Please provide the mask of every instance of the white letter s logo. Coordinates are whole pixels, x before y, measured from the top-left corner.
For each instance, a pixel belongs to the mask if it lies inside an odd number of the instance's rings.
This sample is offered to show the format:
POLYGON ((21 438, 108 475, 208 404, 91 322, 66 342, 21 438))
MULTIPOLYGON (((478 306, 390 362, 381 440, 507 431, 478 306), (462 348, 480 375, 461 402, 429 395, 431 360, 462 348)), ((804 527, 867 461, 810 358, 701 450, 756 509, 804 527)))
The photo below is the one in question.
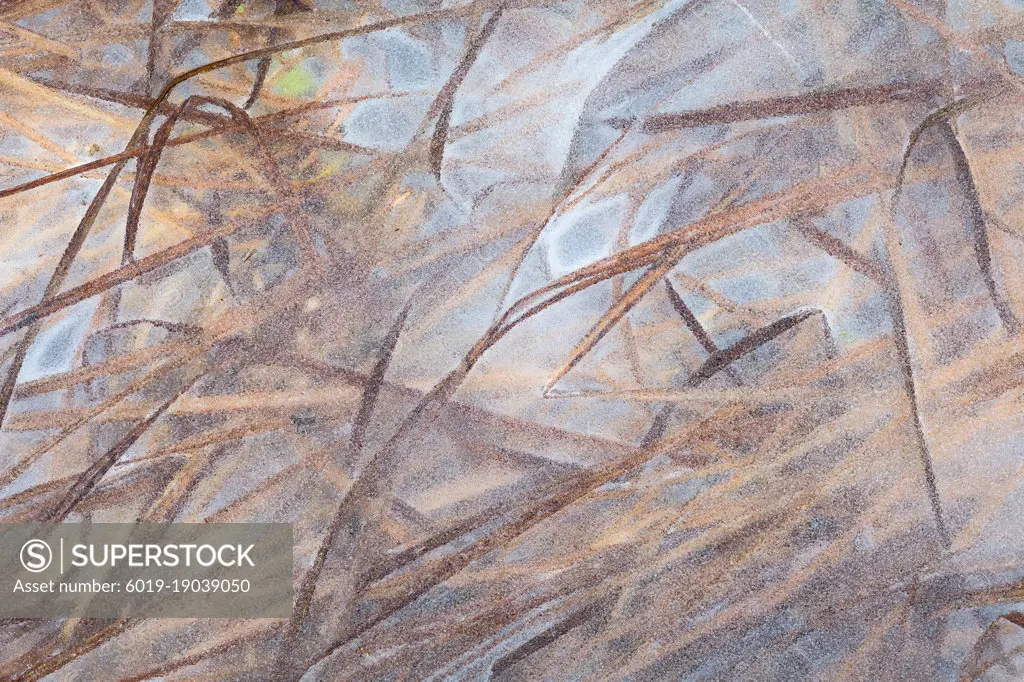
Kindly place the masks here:
POLYGON ((41 572, 47 569, 52 561, 52 552, 48 544, 42 540, 32 539, 25 543, 21 549, 20 555, 21 563, 26 570, 35 573, 41 572))

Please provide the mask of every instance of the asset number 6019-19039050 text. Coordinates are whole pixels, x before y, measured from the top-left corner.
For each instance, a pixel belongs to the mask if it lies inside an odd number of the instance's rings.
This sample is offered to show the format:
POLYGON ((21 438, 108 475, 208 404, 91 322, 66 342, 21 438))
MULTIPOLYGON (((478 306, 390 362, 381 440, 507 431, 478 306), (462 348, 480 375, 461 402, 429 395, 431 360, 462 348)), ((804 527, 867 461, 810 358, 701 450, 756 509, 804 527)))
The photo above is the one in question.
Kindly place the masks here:
POLYGON ((220 592, 225 593, 248 593, 251 587, 250 581, 245 579, 175 579, 168 581, 160 579, 140 579, 125 582, 125 591, 130 593, 147 592, 160 592, 167 591, 177 593, 197 592, 202 593, 220 592))

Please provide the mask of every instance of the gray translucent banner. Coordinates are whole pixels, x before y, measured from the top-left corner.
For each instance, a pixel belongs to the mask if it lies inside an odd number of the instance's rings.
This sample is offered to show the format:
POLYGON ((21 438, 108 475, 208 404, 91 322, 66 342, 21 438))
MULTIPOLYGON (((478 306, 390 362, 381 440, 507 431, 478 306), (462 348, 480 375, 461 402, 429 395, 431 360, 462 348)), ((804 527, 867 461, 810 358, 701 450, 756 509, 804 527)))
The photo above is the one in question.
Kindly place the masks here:
POLYGON ((291 524, 0 524, 0 618, 126 618, 207 617, 286 618, 292 614, 293 538, 291 524))

